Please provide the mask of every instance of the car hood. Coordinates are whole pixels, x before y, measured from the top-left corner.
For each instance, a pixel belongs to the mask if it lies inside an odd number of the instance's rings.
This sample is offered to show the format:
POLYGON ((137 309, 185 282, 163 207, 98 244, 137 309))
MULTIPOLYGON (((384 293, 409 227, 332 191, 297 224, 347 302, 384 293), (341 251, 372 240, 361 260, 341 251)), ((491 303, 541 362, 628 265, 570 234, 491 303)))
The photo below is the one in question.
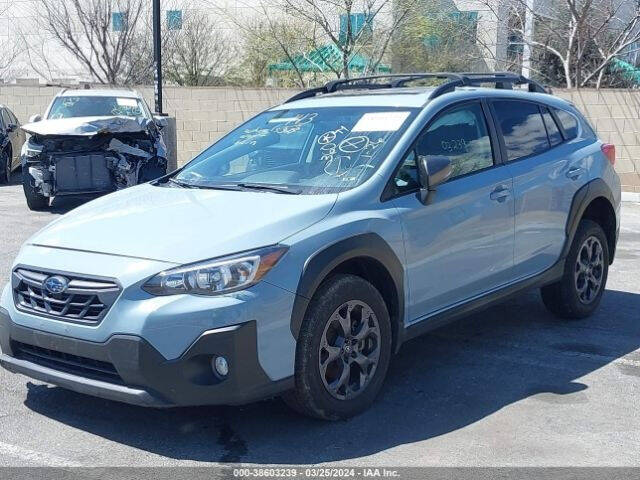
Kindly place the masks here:
POLYGON ((146 131, 149 125, 152 121, 146 118, 138 117, 108 116, 97 116, 93 117, 78 117, 58 119, 48 119, 26 124, 21 127, 25 132, 33 135, 44 136, 91 136, 102 133, 134 133, 146 131))
POLYGON ((334 205, 337 195, 291 195, 266 192, 233 191, 175 188, 144 184, 107 195, 73 210, 50 224, 30 238, 29 244, 150 259, 183 264, 230 254, 276 243, 324 218, 334 205))

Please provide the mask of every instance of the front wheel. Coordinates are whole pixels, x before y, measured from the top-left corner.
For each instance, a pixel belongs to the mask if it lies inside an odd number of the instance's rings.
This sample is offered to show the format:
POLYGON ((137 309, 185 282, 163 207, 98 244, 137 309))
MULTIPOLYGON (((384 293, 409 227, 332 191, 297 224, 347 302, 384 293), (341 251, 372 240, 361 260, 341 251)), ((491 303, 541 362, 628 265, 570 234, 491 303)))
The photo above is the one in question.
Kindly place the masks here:
POLYGON ((22 179, 23 183, 23 189, 25 196, 27 204, 30 210, 41 210, 47 208, 49 205, 49 197, 40 194, 32 184, 31 181, 31 176, 27 171, 25 172, 23 171, 22 179))
POLYGON ((332 420, 347 418, 360 413, 371 405, 381 388, 389 365, 391 354, 391 328, 388 310, 380 293, 368 282, 358 276, 341 274, 331 277, 323 283, 309 305, 298 338, 295 367, 295 389, 284 396, 285 402, 301 413, 318 418, 332 420))
POLYGON ((601 226, 592 220, 585 219, 580 222, 566 260, 564 275, 558 282, 541 288, 541 293, 544 304, 550 311, 560 317, 574 319, 589 317, 598 307, 605 288, 608 273, 609 259, 608 243, 604 232, 601 226))

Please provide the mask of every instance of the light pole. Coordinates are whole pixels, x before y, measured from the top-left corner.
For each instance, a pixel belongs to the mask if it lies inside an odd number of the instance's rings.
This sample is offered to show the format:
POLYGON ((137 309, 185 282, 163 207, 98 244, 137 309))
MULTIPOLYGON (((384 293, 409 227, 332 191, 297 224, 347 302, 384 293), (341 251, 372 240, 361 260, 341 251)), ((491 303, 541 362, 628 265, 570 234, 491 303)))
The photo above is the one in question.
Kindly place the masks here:
POLYGON ((525 22, 523 36, 523 46, 522 69, 522 75, 528 78, 531 76, 531 44, 533 33, 533 18, 534 0, 526 0, 525 13, 525 22))
POLYGON ((162 69, 161 46, 161 21, 160 0, 153 0, 153 39, 154 61, 154 86, 155 108, 156 113, 161 114, 163 113, 162 108, 162 69))

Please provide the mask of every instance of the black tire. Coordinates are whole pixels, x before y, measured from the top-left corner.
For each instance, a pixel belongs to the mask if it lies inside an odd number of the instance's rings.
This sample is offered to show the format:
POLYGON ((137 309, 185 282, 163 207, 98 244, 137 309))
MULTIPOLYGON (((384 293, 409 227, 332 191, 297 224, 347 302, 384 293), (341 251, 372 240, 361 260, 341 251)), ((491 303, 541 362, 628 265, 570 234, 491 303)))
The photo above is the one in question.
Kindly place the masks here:
POLYGON ((49 206, 49 197, 42 195, 36 191, 34 186, 31 183, 31 176, 28 172, 23 172, 22 178, 23 188, 27 204, 30 210, 35 210, 35 211, 44 209, 49 206))
MULTIPOLYGON (((324 281, 310 302, 298 336, 295 364, 295 389, 283 396, 286 403, 298 412, 313 417, 328 420, 344 419, 358 414, 370 406, 382 387, 390 362, 392 347, 392 333, 388 310, 380 293, 369 283, 358 276, 339 274, 324 281), (352 330, 342 342, 339 355, 335 360, 324 363, 326 371, 321 373, 321 360, 328 357, 328 352, 324 348, 339 348, 326 343, 321 344, 333 331, 344 332, 341 320, 350 323, 352 330), (328 380, 332 369, 338 378, 332 385, 338 384, 343 377, 342 372, 349 376, 344 385, 334 390, 330 388, 328 380), (365 366, 369 373, 357 374, 364 371, 360 365, 363 358, 367 359, 365 366), (365 335, 365 327, 368 334, 358 341, 358 334, 365 335), (346 305, 353 308, 344 310, 337 311, 346 305), (377 355, 377 362, 370 361, 377 355), (346 371, 347 361, 351 366, 346 371), (366 326, 363 320, 366 316, 366 326)), ((335 343, 340 344, 337 333, 335 343)))
POLYGON ((0 169, 1 167, 0 176, 0 184, 9 184, 11 177, 11 167, 10 169, 11 161, 11 154, 8 149, 6 149, 0 153, 0 169))
POLYGON ((562 318, 571 319, 579 319, 589 317, 598 307, 605 289, 609 264, 609 252, 606 236, 601 226, 592 220, 584 219, 579 224, 566 260, 564 274, 558 282, 541 288, 541 294, 543 302, 549 311, 562 318), (600 249, 601 254, 597 254, 600 249))

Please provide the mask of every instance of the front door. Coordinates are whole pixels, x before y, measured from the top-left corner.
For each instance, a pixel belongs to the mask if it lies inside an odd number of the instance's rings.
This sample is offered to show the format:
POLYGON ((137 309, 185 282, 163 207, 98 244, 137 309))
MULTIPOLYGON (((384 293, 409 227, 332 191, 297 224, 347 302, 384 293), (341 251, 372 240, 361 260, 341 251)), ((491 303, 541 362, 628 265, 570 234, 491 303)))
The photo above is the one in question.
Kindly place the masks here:
POLYGON ((403 222, 409 293, 409 316, 412 323, 507 283, 510 279, 514 250, 514 207, 512 178, 507 166, 496 162, 495 150, 487 121, 486 109, 479 100, 452 106, 439 113, 420 136, 395 176, 395 204, 403 222), (417 194, 417 159, 422 155, 445 155, 451 159, 453 172, 449 180, 438 187, 431 203, 424 206, 417 194))

